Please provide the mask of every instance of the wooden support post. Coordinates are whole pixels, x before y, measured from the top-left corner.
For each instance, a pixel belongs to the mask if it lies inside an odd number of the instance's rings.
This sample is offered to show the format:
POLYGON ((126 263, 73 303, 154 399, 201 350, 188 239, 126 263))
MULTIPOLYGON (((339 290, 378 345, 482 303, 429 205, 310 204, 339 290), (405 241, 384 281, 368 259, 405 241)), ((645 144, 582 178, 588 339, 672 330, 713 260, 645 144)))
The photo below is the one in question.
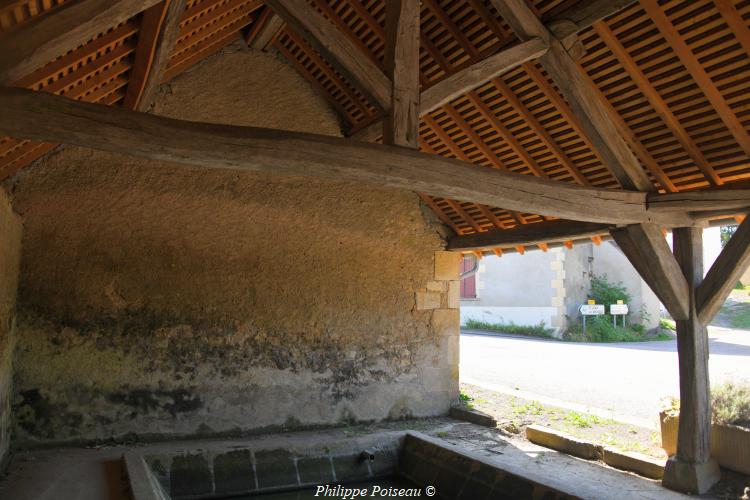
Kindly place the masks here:
POLYGON ((677 453, 667 462, 662 483, 668 488, 689 493, 705 493, 720 477, 718 465, 710 456, 711 411, 708 366, 708 346, 706 325, 700 321, 696 309, 695 293, 703 278, 702 253, 702 229, 693 227, 676 228, 673 233, 673 244, 675 257, 681 268, 690 290, 690 306, 688 319, 676 320, 680 382, 680 413, 677 448, 677 453))
POLYGON ((418 145, 419 111, 420 94, 419 89, 420 10, 420 0, 388 0, 387 4, 386 23, 385 62, 387 75, 391 82, 391 104, 383 124, 383 144, 404 146, 416 149, 418 145))

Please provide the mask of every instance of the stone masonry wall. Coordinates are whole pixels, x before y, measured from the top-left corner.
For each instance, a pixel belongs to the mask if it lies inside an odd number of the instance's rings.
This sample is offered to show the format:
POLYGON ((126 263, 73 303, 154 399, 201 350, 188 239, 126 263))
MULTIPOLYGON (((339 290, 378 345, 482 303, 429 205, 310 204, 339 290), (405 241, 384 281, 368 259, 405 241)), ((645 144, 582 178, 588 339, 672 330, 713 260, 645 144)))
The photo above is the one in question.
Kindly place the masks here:
POLYGON ((11 407, 13 368, 13 355, 15 336, 15 312, 20 258, 22 225, 20 219, 13 212, 6 192, 0 187, 0 470, 2 470, 7 459, 11 435, 11 407))
MULTIPOLYGON (((19 329, 16 368, 15 429, 20 443, 94 440, 135 434, 142 437, 215 434, 444 414, 458 395, 458 255, 444 253, 443 229, 413 193, 345 183, 165 164, 67 147, 15 180, 14 202, 25 223, 24 254, 19 293, 19 329)), ((186 119, 280 128, 335 135, 340 133, 335 114, 291 68, 271 55, 234 48, 214 57, 162 89, 154 112, 186 119)))

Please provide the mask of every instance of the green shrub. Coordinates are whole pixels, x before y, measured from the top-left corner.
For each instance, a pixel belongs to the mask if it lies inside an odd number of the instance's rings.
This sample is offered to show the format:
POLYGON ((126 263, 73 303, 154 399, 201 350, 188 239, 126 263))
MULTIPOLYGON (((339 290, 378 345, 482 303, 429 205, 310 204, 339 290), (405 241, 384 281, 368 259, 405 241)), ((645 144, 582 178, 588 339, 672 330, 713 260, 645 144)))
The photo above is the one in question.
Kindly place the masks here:
POLYGON ((601 342, 629 342, 646 340, 642 327, 634 329, 632 325, 628 325, 627 327, 613 326, 611 316, 606 314, 605 315, 588 317, 586 321, 586 333, 584 337, 582 323, 582 321, 572 326, 564 333, 563 338, 567 340, 576 341, 601 342))
POLYGON ((542 321, 537 325, 527 326, 529 325, 517 325, 513 323, 492 323, 474 320, 466 320, 465 327, 470 329, 485 330, 503 333, 548 338, 552 337, 553 330, 546 327, 545 323, 542 321))
POLYGON ((737 383, 729 381, 712 388, 712 409, 713 421, 720 424, 740 424, 746 426, 750 426, 750 384, 746 383, 737 383))
POLYGON ((674 320, 669 319, 665 318, 661 318, 660 321, 660 328, 662 329, 675 331, 676 329, 676 325, 674 320))
MULTIPOLYGON (((612 314, 604 314, 604 315, 588 317, 586 321, 586 332, 584 336, 582 321, 579 316, 576 322, 563 335, 563 339, 573 341, 606 342, 629 342, 649 340, 665 340, 671 337, 659 334, 655 337, 647 337, 645 327, 641 324, 628 323, 624 326, 614 326, 612 314)), ((627 304, 632 301, 632 297, 628 290, 621 282, 615 283, 609 282, 606 274, 601 276, 592 276, 590 296, 598 304, 604 304, 607 311, 609 305, 616 304, 619 299, 627 304)), ((621 319, 617 318, 620 324, 621 319)))

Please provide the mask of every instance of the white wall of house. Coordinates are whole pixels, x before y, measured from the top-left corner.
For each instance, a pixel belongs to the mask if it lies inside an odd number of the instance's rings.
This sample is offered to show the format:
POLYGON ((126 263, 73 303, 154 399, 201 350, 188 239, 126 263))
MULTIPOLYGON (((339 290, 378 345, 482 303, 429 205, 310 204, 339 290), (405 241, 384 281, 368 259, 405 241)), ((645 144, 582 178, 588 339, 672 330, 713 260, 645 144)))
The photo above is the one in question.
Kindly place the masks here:
POLYGON ((542 322, 559 336, 563 333, 569 322, 578 320, 578 307, 588 299, 591 276, 606 274, 611 282, 622 282, 634 298, 629 305, 632 312, 631 321, 642 321, 641 311, 646 311, 646 327, 651 328, 657 326, 660 318, 658 300, 615 244, 604 242, 598 246, 591 244, 580 244, 571 249, 555 248, 545 252, 537 250, 529 251, 522 255, 516 253, 485 257, 480 262, 477 274, 476 299, 462 299, 461 304, 461 321, 475 320, 492 323, 514 323, 520 325, 537 325, 542 322))

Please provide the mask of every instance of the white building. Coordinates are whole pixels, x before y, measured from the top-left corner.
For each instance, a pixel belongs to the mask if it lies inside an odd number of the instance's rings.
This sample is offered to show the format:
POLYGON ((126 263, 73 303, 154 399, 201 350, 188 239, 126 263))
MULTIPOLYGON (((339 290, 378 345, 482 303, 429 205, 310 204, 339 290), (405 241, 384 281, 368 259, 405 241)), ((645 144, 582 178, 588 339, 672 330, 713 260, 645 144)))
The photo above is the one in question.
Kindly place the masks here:
MULTIPOLYGON (((514 323, 520 325, 537 325, 541 323, 555 330, 556 335, 561 335, 569 323, 578 319, 578 307, 589 299, 591 276, 607 275, 607 280, 614 283, 621 282, 632 296, 629 321, 642 322, 648 328, 656 327, 659 323, 661 305, 655 295, 638 274, 614 242, 605 240, 599 246, 592 243, 577 245, 571 249, 562 248, 551 248, 546 252, 538 250, 528 251, 522 255, 518 253, 505 253, 502 257, 486 256, 480 261, 478 272, 472 277, 462 280, 461 293, 461 321, 463 325, 470 319, 491 323, 514 323)), ((708 270, 721 249, 719 227, 704 229, 704 269, 708 270)))

